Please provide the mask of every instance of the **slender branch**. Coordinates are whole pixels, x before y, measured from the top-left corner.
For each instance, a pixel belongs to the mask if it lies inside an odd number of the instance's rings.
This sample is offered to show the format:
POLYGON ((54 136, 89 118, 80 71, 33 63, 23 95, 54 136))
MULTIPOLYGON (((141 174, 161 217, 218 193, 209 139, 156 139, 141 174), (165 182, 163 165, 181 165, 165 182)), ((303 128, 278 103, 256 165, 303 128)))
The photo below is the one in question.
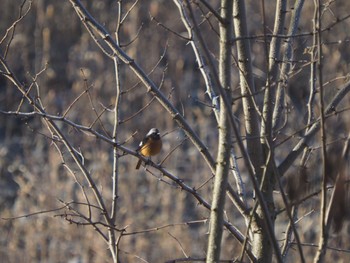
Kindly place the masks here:
POLYGON ((26 5, 27 0, 23 0, 22 3, 19 8, 19 12, 18 17, 14 23, 7 29, 5 34, 1 40, 0 39, 0 43, 1 45, 6 38, 7 38, 11 31, 11 34, 6 46, 3 57, 6 59, 7 55, 9 51, 10 46, 14 37, 16 28, 20 21, 24 19, 27 15, 31 9, 32 5, 32 1, 29 1, 29 4, 26 10, 24 12, 23 10, 25 3, 26 5))
MULTIPOLYGON (((350 250, 348 249, 344 249, 336 247, 332 247, 326 246, 327 250, 331 250, 344 253, 349 254, 350 254, 350 250)), ((319 246, 320 245, 309 243, 302 243, 302 246, 311 247, 318 248, 319 246)), ((293 245, 296 243, 292 242, 292 246, 293 245)))
MULTIPOLYGON (((261 132, 262 137, 271 140, 272 132, 273 103, 275 99, 276 95, 276 85, 278 77, 278 69, 279 65, 278 63, 281 59, 280 50, 281 52, 281 46, 282 38, 272 37, 270 45, 270 48, 267 52, 267 26, 265 20, 265 13, 264 15, 264 32, 265 38, 264 40, 266 52, 267 72, 268 72, 265 87, 266 87, 264 97, 263 118, 261 132)), ((277 0, 276 13, 275 19, 273 35, 277 35, 282 34, 284 29, 285 23, 286 12, 287 0, 277 0)))
POLYGON ((324 99, 323 74, 323 61, 322 38, 321 28, 322 20, 322 8, 320 0, 314 0, 315 6, 317 10, 317 18, 316 22, 317 28, 317 44, 318 58, 317 62, 319 89, 319 97, 320 95, 319 103, 321 113, 320 116, 321 140, 322 158, 322 183, 321 192, 320 215, 320 225, 319 248, 315 257, 314 262, 317 263, 323 262, 326 252, 326 248, 328 240, 328 231, 326 219, 327 211, 327 180, 326 176, 327 168, 327 158, 326 141, 327 141, 325 129, 325 122, 324 99))
MULTIPOLYGON (((285 232, 285 238, 281 251, 283 260, 286 261, 289 250, 292 244, 292 239, 293 227, 292 227, 295 223, 297 219, 298 210, 298 206, 294 206, 291 212, 293 220, 289 220, 289 223, 285 232)), ((300 244, 301 243, 297 242, 297 245, 300 246, 300 244)))
POLYGON ((66 206, 69 204, 64 204, 66 205, 57 208, 46 210, 42 210, 35 212, 30 213, 23 215, 12 217, 1 217, 2 220, 15 220, 23 218, 26 218, 38 215, 50 213, 59 211, 64 209, 68 207, 66 206))
POLYGON ((147 229, 133 231, 131 232, 126 232, 122 234, 125 236, 127 236, 141 234, 152 232, 155 232, 164 229, 176 226, 189 226, 199 224, 203 224, 207 223, 208 219, 203 219, 199 220, 195 220, 181 223, 174 223, 156 227, 147 229))
MULTIPOLYGON (((313 36, 313 42, 312 47, 310 53, 310 62, 311 60, 310 69, 310 87, 308 103, 307 102, 308 115, 307 124, 310 124, 314 119, 314 110, 313 112, 314 103, 316 92, 317 83, 316 82, 317 78, 316 73, 317 75, 317 63, 316 52, 317 40, 317 36, 315 33, 313 36)), ((314 29, 316 32, 317 10, 316 7, 314 11, 313 24, 314 29)))
POLYGON ((293 55, 292 50, 292 43, 293 39, 292 36, 295 35, 297 28, 299 24, 299 20, 301 16, 301 13, 303 6, 305 0, 297 0, 294 6, 292 16, 290 22, 288 33, 290 37, 285 41, 283 62, 280 72, 280 79, 279 84, 277 88, 275 104, 273 115, 273 120, 272 127, 275 132, 278 128, 279 123, 284 107, 284 99, 285 95, 284 90, 287 85, 290 72, 291 64, 291 60, 293 55))
POLYGON ((190 39, 190 43, 192 47, 199 68, 205 82, 207 88, 206 93, 211 100, 213 108, 214 113, 218 122, 219 116, 220 105, 218 100, 218 96, 216 94, 214 90, 212 78, 210 75, 211 69, 206 64, 200 50, 199 43, 198 45, 199 40, 196 35, 192 26, 189 18, 185 10, 185 5, 184 7, 183 1, 178 0, 174 0, 174 2, 178 8, 180 13, 181 19, 183 23, 186 28, 188 35, 188 39, 190 39))
POLYGON ((215 17, 219 20, 221 24, 225 24, 226 22, 225 23, 225 18, 222 17, 209 3, 205 0, 199 0, 215 17))
MULTIPOLYGON (((118 138, 118 128, 120 120, 120 116, 119 112, 120 108, 121 92, 120 64, 118 57, 113 57, 114 66, 115 70, 115 94, 114 117, 114 121, 112 137, 114 143, 113 150, 113 163, 112 180, 113 184, 112 195, 111 220, 115 227, 117 212, 118 188, 119 178, 119 171, 118 173, 119 165, 119 157, 118 148, 116 145, 118 138)), ((116 245, 116 238, 113 229, 109 229, 109 246, 114 262, 118 262, 118 253, 116 245)), ((122 11, 122 1, 118 1, 118 14, 117 16, 115 36, 116 42, 119 46, 119 36, 121 23, 122 11)))
MULTIPOLYGON (((115 75, 115 79, 116 83, 115 86, 115 90, 116 94, 115 94, 114 117, 113 137, 113 141, 116 145, 118 135, 119 114, 120 106, 119 108, 121 91, 120 74, 120 67, 118 59, 114 58, 115 75)), ((117 146, 113 146, 113 176, 112 174, 113 181, 113 197, 111 218, 114 222, 116 218, 117 201, 118 195, 118 160, 119 158, 117 146)), ((119 31, 121 23, 122 9, 122 2, 118 0, 118 8, 117 25, 115 35, 117 44, 119 42, 119 31)))

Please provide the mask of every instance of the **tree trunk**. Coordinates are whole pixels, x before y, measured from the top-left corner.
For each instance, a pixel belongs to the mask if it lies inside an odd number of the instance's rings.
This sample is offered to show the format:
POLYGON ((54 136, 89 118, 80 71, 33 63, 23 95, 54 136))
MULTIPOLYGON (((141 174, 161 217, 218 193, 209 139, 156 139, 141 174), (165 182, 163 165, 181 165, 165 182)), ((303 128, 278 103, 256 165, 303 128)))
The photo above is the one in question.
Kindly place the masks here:
MULTIPOLYGON (((225 202, 225 198, 228 180, 230 162, 231 142, 231 131, 228 113, 229 115, 228 108, 224 106, 223 98, 221 96, 220 101, 221 108, 218 127, 219 133, 219 145, 217 159, 215 178, 213 196, 210 217, 210 228, 207 255, 207 262, 219 262, 220 259, 221 243, 223 228, 223 218, 225 202)), ((220 23, 220 46, 219 69, 219 76, 221 85, 229 101, 231 101, 231 91, 230 87, 231 81, 230 75, 231 63, 231 44, 230 44, 232 37, 232 1, 226 0, 221 0, 221 15, 225 22, 226 23, 220 23)))

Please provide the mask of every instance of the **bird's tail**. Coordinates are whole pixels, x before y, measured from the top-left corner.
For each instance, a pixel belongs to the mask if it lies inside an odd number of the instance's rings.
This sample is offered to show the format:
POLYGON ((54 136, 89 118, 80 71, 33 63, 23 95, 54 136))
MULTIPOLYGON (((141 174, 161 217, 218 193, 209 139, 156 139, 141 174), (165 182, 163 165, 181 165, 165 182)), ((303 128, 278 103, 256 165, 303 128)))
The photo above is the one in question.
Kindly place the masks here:
POLYGON ((142 161, 143 160, 139 159, 137 165, 136 164, 136 169, 139 169, 141 165, 142 161))

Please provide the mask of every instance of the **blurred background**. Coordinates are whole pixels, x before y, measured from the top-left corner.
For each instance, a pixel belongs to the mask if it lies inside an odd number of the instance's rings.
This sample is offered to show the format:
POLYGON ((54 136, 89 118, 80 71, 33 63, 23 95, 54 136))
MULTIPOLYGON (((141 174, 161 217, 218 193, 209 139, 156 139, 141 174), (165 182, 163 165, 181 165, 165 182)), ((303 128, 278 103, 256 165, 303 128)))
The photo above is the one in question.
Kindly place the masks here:
MULTIPOLYGON (((84 201, 79 185, 64 164, 77 173, 78 180, 89 191, 86 183, 64 149, 59 154, 43 121, 39 117, 22 118, 0 114, 0 247, 1 262, 112 262, 107 246, 92 227, 68 223, 64 209, 12 220, 3 219, 64 207, 63 202, 84 201)), ((29 87, 35 77, 37 86, 33 87, 32 94, 38 94, 47 112, 53 115, 66 114, 67 118, 78 124, 89 126, 106 136, 111 137, 114 123, 115 83, 114 63, 97 46, 79 20, 69 1, 34 0, 28 14, 18 23, 9 47, 12 31, 5 37, 7 31, 18 17, 22 0, 2 0, 0 4, 0 52, 21 82, 29 87)), ((204 258, 207 244, 208 218, 209 212, 197 203, 193 197, 182 191, 156 171, 135 170, 137 158, 123 154, 119 160, 119 191, 117 225, 120 228, 128 226, 126 233, 167 226, 162 229, 124 236, 120 245, 123 262, 163 262, 170 259, 185 257, 182 248, 188 256, 204 258)), ((134 7, 134 1, 123 1, 123 15, 131 8, 120 29, 120 44, 127 54, 138 63, 187 120, 216 158, 217 125, 193 51, 187 40, 173 33, 188 37, 177 8, 172 1, 150 0, 138 2, 134 7)), ((162 154, 153 159, 158 162, 163 161, 166 168, 194 188, 207 200, 211 201, 212 175, 206 163, 171 117, 151 95, 127 66, 121 65, 121 96, 119 134, 118 141, 133 150, 151 127, 159 127, 164 142, 162 154)), ((293 71, 288 80, 285 119, 276 139, 282 142, 276 150, 276 158, 279 163, 297 142, 306 123, 306 106, 309 88, 311 35, 302 33, 312 32, 313 1, 306 1, 298 30, 301 35, 293 43, 293 71)), ((327 104, 344 82, 348 81, 350 55, 349 34, 350 19, 338 21, 350 13, 350 1, 324 2, 329 5, 323 15, 323 27, 336 24, 324 32, 324 79, 327 104)), ((85 164, 100 189, 107 204, 111 203, 112 184, 113 148, 95 137, 60 122, 60 127, 70 141, 82 154, 85 164)), ((317 241, 319 203, 317 195, 306 201, 300 209, 300 216, 306 216, 298 226, 303 243, 311 244, 303 250, 311 259, 317 248, 310 246, 317 241)), ((82 1, 91 14, 112 34, 116 31, 117 1, 82 1)), ((219 42, 217 22, 202 5, 195 5, 196 14, 204 37, 212 56, 217 59, 219 42)), ((0 74, 0 104, 3 111, 32 111, 32 107, 22 99, 22 94, 0 74)), ((349 132, 348 111, 327 119, 329 142, 334 149, 334 160, 349 132)), ((257 90, 261 90, 265 84, 266 72, 263 38, 251 38, 251 49, 257 90)), ((329 250, 328 257, 337 262, 349 262, 349 227, 346 223, 341 232, 331 236, 329 246, 348 249, 344 252, 329 250)), ((263 35, 261 4, 250 0, 246 3, 250 35, 263 35)), ((315 183, 320 176, 319 144, 316 139, 308 165, 308 173, 315 183)), ((225 232, 222 259, 236 258, 241 248, 232 236, 225 232)), ((245 232, 243 219, 228 200, 227 219, 245 232)), ((285 213, 280 213, 276 222, 276 235, 282 239, 288 221, 285 213)), ((232 81, 233 97, 240 97, 237 66, 232 66, 232 81)), ((268 27, 273 30, 275 1, 266 2, 268 27)), ((243 120, 241 102, 238 98, 233 105, 234 112, 239 120, 243 120)), ((253 195, 243 167, 239 159, 240 168, 246 182, 248 197, 253 195)), ((299 171, 298 162, 288 172, 288 177, 299 171)), ((276 208, 284 208, 276 191, 276 208)), ((339 106, 340 110, 349 105, 349 96, 339 106)), ((209 1, 216 10, 220 7, 218 1, 209 1)), ((293 4, 288 2, 288 22, 293 4)), ((260 107, 263 91, 256 98, 260 107)), ((22 10, 28 9, 30 2, 26 2, 22 10)), ((289 262, 294 262, 291 249, 289 262)), ((244 127, 241 121, 241 132, 244 137, 244 127)), ((85 207, 76 207, 83 212, 85 207)))

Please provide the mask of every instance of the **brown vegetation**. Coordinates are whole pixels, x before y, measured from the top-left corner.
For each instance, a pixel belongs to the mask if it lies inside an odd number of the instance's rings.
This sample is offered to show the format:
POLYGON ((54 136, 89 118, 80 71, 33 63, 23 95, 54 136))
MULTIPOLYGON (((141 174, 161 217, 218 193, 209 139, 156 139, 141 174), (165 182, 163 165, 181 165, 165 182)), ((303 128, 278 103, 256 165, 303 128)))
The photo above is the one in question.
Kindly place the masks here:
MULTIPOLYGON (((113 165, 116 158, 118 171, 115 222, 115 235, 120 262, 162 262, 183 258, 191 258, 206 261, 210 210, 200 198, 211 205, 213 190, 213 172, 204 155, 189 134, 156 98, 152 89, 144 85, 128 64, 119 60, 120 99, 118 107, 117 147, 112 147, 117 90, 114 60, 101 50, 83 25, 70 1, 23 1, 2 0, 0 5, 0 96, 0 257, 2 262, 113 262, 108 243, 108 225, 93 187, 84 174, 84 170, 92 180, 109 214, 113 207, 113 165), (151 158, 154 163, 135 171, 138 157, 134 150, 146 132, 156 126, 162 134, 163 146, 161 154, 151 158), (59 137, 49 121, 54 122, 62 133, 59 137), (77 159, 73 158, 63 138, 68 141, 77 159), (41 105, 47 115, 40 113, 33 103, 41 105), (14 77, 22 86, 11 82, 14 77), (8 73, 4 62, 14 75, 8 73)), ((122 23, 119 29, 118 45, 142 69, 179 113, 215 160, 218 149, 218 124, 205 80, 199 67, 178 9, 173 1, 122 1, 122 23)), ((308 123, 308 103, 312 62, 318 59, 313 47, 313 18, 315 10, 314 1, 306 1, 292 45, 291 72, 271 84, 275 89, 278 83, 285 82, 286 95, 280 119, 271 133, 274 150, 273 160, 277 167, 281 164, 315 121, 320 117, 319 86, 313 104, 313 118, 308 123)), ((327 114, 325 124, 327 139, 327 203, 330 202, 335 183, 333 214, 325 262, 348 262, 350 258, 350 230, 347 220, 349 216, 349 163, 347 145, 349 141, 349 95, 344 94, 340 103, 327 114)), ((322 142, 318 132, 308 143, 306 150, 281 175, 281 181, 291 204, 287 209, 292 211, 306 262, 311 262, 316 254, 320 232, 320 212, 322 172, 322 142)), ((322 65, 324 101, 327 107, 341 87, 348 83, 350 52, 349 37, 350 18, 350 1, 324 1, 322 19, 322 65)), ((246 4, 256 94, 254 98, 258 109, 262 112, 267 72, 266 67, 265 40, 271 41, 274 19, 275 1, 266 1, 266 32, 262 25, 261 1, 249 0, 246 4)), ((219 31, 218 20, 202 2, 209 3, 215 10, 219 10, 219 1, 192 1, 199 28, 215 65, 219 62, 219 31)), ((289 220, 278 183, 273 183, 276 190, 273 194, 273 216, 276 241, 281 248, 288 237, 290 248, 284 262, 295 262, 300 259, 295 239, 287 235, 289 220)), ((233 41, 231 77, 232 110, 244 143, 247 135, 236 49, 233 41)), ((84 5, 94 18, 113 35, 117 27, 118 1, 85 1, 84 5)), ((254 187, 236 137, 231 135, 240 177, 245 182, 244 201, 249 209, 254 208, 254 187)), ((238 237, 225 225, 221 250, 221 260, 233 260, 241 256, 242 246, 238 237)), ((245 235, 249 217, 232 204, 232 197, 226 199, 224 219, 245 235)), ((294 1, 287 1, 287 27, 293 10, 294 1)), ((237 195, 237 178, 230 173, 228 181, 237 195)), ((98 42, 105 50, 112 51, 101 37, 98 42)), ((277 61, 279 69, 287 61, 277 61)))

